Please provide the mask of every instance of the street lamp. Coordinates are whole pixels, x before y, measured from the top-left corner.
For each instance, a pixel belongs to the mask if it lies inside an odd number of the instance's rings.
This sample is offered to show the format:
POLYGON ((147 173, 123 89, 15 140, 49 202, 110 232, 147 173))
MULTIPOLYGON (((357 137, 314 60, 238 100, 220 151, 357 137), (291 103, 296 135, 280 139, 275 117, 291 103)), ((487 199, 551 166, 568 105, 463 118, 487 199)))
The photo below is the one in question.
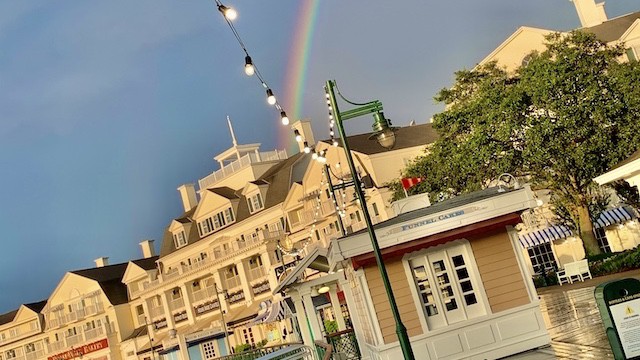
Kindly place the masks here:
POLYGON ((231 354, 231 350, 230 343, 228 336, 229 336, 224 316, 224 311, 222 308, 222 304, 220 300, 220 294, 224 294, 226 300, 226 291, 220 290, 219 289, 216 283, 214 283, 216 295, 220 312, 226 344, 228 353, 231 354))
MULTIPOLYGON (((376 100, 363 104, 357 104, 346 99, 337 91, 344 101, 358 107, 341 112, 338 107, 334 90, 337 86, 335 80, 327 80, 325 89, 330 110, 339 132, 352 177, 356 179, 357 173, 342 122, 350 119, 372 113, 374 118, 373 128, 374 132, 371 138, 375 138, 385 149, 391 149, 395 144, 395 135, 388 120, 384 118, 382 103, 376 100)), ((383 259, 367 207, 361 185, 359 181, 354 181, 354 185, 364 216, 365 221, 372 245, 373 251, 396 324, 396 332, 405 360, 414 360, 415 358, 411 347, 406 328, 402 323, 383 259)))

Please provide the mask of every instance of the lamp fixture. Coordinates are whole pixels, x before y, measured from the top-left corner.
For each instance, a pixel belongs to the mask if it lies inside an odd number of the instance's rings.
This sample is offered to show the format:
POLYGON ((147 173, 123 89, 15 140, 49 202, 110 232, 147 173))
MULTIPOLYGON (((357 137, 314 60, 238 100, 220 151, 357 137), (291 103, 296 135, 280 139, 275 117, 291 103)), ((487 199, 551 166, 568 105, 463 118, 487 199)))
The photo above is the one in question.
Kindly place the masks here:
POLYGON ((252 61, 251 57, 248 54, 245 58, 245 69, 244 67, 245 73, 246 75, 251 76, 255 74, 255 68, 252 61))
POLYGON ((375 138, 379 144, 383 147, 388 150, 392 149, 395 145, 396 140, 395 135, 394 129, 389 125, 391 125, 390 121, 385 118, 383 112, 377 112, 373 114, 374 119, 374 123, 372 126, 374 133, 370 138, 375 138))
POLYGON ((266 92, 267 96, 267 100, 268 104, 273 105, 277 104, 276 103, 276 99, 271 89, 269 88, 267 88, 266 92))
POLYGON ((231 21, 235 20, 237 17, 237 13, 235 9, 226 6, 222 4, 218 4, 218 10, 223 14, 225 18, 231 21))
MULTIPOLYGON (((287 116, 285 111, 281 111, 280 116, 281 114, 281 121, 283 125, 288 125, 289 123, 289 118, 287 116)), ((275 101, 275 96, 274 99, 275 101)))
POLYGON ((330 291, 330 287, 326 285, 323 285, 317 289, 318 294, 324 294, 330 291))

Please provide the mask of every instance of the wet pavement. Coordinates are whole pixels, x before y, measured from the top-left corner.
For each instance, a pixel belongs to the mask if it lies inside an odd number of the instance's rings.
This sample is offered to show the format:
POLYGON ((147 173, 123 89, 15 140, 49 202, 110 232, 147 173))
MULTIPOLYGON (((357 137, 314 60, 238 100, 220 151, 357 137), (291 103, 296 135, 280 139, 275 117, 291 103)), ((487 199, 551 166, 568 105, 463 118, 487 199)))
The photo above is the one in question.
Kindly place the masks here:
POLYGON ((595 301, 594 294, 595 286, 605 282, 627 277, 640 278, 640 273, 636 271, 598 278, 570 285, 549 287, 539 290, 541 311, 552 341, 550 346, 511 356, 504 359, 535 360, 568 359, 614 359, 609 345, 595 301))

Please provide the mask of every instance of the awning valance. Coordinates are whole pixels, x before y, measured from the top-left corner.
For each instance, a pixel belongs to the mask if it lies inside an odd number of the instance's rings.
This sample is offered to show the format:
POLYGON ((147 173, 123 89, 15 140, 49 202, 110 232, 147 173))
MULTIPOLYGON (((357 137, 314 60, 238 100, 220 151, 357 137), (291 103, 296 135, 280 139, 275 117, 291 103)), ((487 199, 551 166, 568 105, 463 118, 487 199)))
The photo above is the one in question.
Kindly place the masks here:
POLYGON ((249 326, 257 325, 258 324, 269 323, 282 320, 290 316, 291 312, 286 310, 288 306, 285 299, 280 300, 273 300, 275 301, 268 300, 264 302, 267 306, 267 310, 257 315, 249 324, 249 326))
POLYGON ((598 218, 594 224, 593 223, 594 228, 602 228, 613 225, 623 223, 632 219, 637 218, 637 214, 631 209, 623 206, 603 211, 598 218))
POLYGON ((564 238, 568 237, 572 235, 572 231, 567 227, 563 225, 556 225, 552 226, 528 233, 519 235, 519 239, 522 246, 526 248, 531 247, 555 240, 564 238))

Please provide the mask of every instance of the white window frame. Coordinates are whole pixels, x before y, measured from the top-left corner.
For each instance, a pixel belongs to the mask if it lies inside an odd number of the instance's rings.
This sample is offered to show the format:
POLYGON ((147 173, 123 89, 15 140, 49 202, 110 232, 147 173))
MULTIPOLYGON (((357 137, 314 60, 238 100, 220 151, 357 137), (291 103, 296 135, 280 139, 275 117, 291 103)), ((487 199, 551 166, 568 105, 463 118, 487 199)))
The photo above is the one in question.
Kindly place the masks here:
POLYGON ((405 255, 403 259, 403 264, 411 292, 422 327, 425 332, 440 330, 450 325, 457 324, 470 319, 478 318, 491 314, 489 304, 471 248, 467 240, 457 240, 448 243, 425 249, 405 255), (423 308, 423 304, 414 279, 411 261, 423 259, 427 265, 427 276, 431 285, 437 308, 438 315, 429 322, 423 308), (445 263, 455 297, 459 306, 449 319, 442 296, 438 291, 435 272, 432 263, 433 261, 447 259, 445 263), (451 258, 462 254, 477 303, 471 305, 467 305, 459 282, 457 278, 455 267, 451 258), (431 321, 432 327, 428 326, 431 321))
POLYGON ((180 229, 180 230, 173 233, 173 237, 175 248, 177 249, 187 245, 186 233, 185 233, 184 229, 180 229))
POLYGON ((253 214, 263 209, 264 209, 264 200, 263 202, 262 196, 260 192, 259 192, 247 197, 247 202, 249 209, 249 213, 253 214))

